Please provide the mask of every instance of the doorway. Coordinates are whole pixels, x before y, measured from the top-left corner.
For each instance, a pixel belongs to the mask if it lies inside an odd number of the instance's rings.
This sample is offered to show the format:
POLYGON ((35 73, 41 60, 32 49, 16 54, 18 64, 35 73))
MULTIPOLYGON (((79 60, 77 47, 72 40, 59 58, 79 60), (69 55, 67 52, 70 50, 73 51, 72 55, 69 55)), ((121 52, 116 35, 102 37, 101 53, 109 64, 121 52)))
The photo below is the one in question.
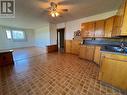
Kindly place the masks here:
POLYGON ((57 42, 58 50, 60 51, 64 51, 64 44, 65 36, 64 38, 65 28, 60 28, 62 29, 57 29, 57 42))

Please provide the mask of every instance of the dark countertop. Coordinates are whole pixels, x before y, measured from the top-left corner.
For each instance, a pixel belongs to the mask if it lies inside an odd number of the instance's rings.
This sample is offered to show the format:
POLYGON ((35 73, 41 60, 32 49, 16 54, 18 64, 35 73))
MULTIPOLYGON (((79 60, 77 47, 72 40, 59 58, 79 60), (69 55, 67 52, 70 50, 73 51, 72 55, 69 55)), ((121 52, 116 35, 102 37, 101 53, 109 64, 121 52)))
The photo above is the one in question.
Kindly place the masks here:
MULTIPOLYGON (((125 56, 127 56, 127 53, 115 52, 116 51, 105 50, 101 49, 101 52, 109 53, 122 55, 125 56)), ((99 46, 103 47, 104 45, 92 44, 79 44, 82 45, 90 45, 95 46, 99 46)))
POLYGON ((127 53, 114 52, 101 50, 100 52, 105 53, 117 54, 125 56, 127 56, 127 53))

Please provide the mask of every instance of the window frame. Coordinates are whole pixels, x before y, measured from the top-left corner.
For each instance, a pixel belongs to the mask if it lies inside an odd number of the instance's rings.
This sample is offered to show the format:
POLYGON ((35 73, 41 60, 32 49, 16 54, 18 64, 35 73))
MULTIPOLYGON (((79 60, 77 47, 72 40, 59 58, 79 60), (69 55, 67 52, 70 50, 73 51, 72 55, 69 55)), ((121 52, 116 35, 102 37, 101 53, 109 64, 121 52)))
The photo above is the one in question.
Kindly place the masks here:
MULTIPOLYGON (((6 31, 8 30, 11 32, 11 39, 8 39, 8 36, 7 39, 9 40, 13 40, 15 42, 20 42, 27 41, 27 39, 26 32, 23 30, 17 29, 6 29, 6 31), (14 31, 20 31, 21 32, 22 30, 24 37, 24 39, 14 39, 13 32, 14 31)), ((6 32, 6 36, 7 36, 7 32, 6 32)))
POLYGON ((12 40, 12 33, 10 29, 6 29, 5 33, 6 31, 6 37, 8 40, 12 40), (8 38, 7 30, 8 31, 9 31, 11 35, 11 38, 8 38))

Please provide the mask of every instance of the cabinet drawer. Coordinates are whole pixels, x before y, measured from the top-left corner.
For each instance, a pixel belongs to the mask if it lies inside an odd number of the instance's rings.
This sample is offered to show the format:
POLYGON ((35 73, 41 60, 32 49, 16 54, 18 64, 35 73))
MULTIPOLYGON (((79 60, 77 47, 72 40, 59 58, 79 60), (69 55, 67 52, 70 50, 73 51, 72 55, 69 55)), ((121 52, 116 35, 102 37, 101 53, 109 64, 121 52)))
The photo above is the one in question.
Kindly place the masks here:
POLYGON ((109 52, 105 53, 106 52, 102 53, 102 57, 103 55, 104 57, 116 60, 121 61, 127 62, 127 56, 126 56, 119 54, 107 53, 109 52))

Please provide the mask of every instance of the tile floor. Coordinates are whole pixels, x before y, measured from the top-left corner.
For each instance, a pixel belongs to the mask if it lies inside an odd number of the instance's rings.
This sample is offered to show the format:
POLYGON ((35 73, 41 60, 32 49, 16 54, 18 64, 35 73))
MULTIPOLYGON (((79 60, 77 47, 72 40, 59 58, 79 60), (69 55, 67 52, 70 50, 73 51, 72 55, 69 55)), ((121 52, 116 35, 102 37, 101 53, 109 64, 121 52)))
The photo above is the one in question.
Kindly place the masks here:
POLYGON ((68 54, 53 53, 51 54, 44 54, 33 57, 15 61, 15 65, 2 68, 0 68, 0 95, 126 95, 120 91, 120 90, 113 87, 110 87, 103 84, 97 80, 98 73, 99 69, 96 65, 92 63, 78 58, 77 56, 68 54))

